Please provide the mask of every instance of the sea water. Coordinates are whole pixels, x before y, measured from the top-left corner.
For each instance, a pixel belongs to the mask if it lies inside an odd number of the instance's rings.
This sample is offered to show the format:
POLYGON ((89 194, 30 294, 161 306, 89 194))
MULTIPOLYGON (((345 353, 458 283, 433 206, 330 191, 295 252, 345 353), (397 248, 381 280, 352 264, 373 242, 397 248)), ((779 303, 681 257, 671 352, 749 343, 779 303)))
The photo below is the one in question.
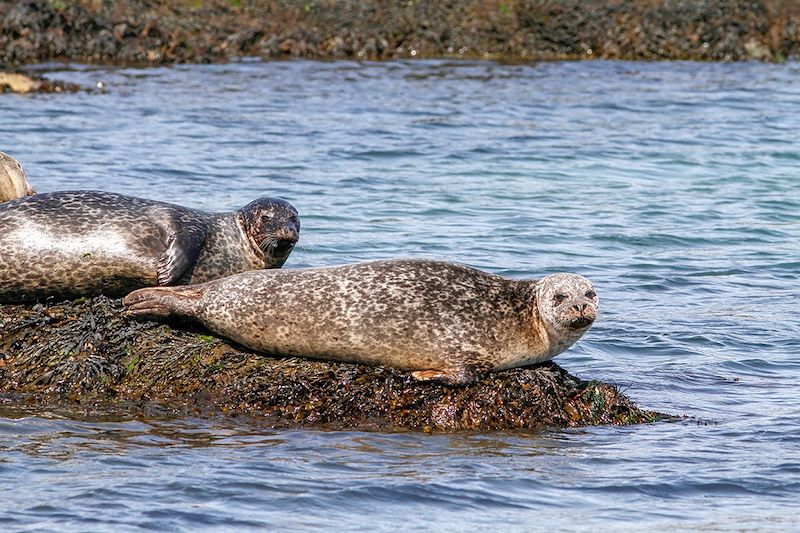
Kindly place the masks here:
POLYGON ((490 62, 419 61, 378 63, 245 60, 229 64, 138 69, 45 64, 49 76, 103 89, 86 93, 0 97, 0 148, 19 158, 39 192, 67 189, 109 190, 214 210, 233 210, 264 194, 290 200, 302 215, 302 237, 286 268, 329 265, 392 257, 421 257, 455 261, 509 277, 532 278, 559 271, 579 272, 596 283, 601 313, 594 327, 556 362, 578 376, 615 383, 642 407, 688 417, 678 422, 566 430, 439 434, 280 430, 234 419, 145 419, 0 403, 0 521, 3 531, 288 530, 590 531, 609 530, 800 531, 800 287, 800 64, 573 61, 508 65, 490 62))

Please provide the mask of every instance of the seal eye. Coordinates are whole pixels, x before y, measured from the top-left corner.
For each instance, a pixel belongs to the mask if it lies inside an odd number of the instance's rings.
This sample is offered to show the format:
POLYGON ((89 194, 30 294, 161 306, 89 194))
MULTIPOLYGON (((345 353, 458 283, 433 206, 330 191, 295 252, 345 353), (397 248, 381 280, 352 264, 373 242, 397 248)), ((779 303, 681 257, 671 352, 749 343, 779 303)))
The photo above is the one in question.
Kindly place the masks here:
POLYGON ((555 305, 559 305, 560 304, 566 299, 566 295, 565 294, 561 294, 559 293, 554 296, 553 300, 555 305))
POLYGON ((596 297, 596 295, 595 291, 591 290, 590 290, 586 292, 585 295, 588 298, 592 298, 596 297))

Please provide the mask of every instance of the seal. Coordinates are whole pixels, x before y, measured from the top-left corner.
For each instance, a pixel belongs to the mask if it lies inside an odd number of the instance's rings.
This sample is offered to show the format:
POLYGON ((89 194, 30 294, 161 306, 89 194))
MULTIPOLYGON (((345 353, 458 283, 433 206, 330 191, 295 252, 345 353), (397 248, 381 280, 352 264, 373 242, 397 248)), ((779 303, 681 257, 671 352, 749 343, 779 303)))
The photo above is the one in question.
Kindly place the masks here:
POLYGON ((39 194, 0 205, 0 302, 27 302, 49 298, 70 298, 95 295, 121 296, 137 288, 150 286, 198 283, 253 269, 280 268, 287 259, 299 237, 300 224, 297 212, 287 201, 261 197, 233 213, 211 213, 151 200, 98 191, 65 191, 39 194))
POLYGON ((388 366, 411 372, 417 380, 432 380, 455 386, 466 385, 483 373, 544 362, 567 349, 587 331, 596 318, 598 299, 592 284, 580 275, 561 273, 534 280, 512 280, 456 264, 435 261, 398 259, 324 268, 248 272, 193 286, 140 289, 124 298, 126 316, 144 319, 188 318, 201 323, 211 331, 256 351, 271 354, 388 366))
POLYGON ((11 156, 3 152, 0 152, 0 203, 35 194, 36 192, 29 183, 27 176, 19 162, 11 156))

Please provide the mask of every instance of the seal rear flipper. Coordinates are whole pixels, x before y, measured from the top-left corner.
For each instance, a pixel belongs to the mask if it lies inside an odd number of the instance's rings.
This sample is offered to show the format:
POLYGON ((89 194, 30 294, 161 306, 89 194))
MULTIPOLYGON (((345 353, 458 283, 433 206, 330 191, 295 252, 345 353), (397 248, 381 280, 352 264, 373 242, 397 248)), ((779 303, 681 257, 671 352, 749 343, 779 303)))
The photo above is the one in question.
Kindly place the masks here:
POLYGON ((140 319, 164 319, 176 316, 184 316, 192 311, 193 306, 203 295, 206 287, 200 286, 188 286, 184 287, 163 287, 139 289, 127 295, 123 300, 124 309, 123 316, 140 319))
POLYGON ((167 241, 167 248, 159 260, 158 264, 157 277, 158 285, 175 285, 196 262, 205 239, 205 233, 203 229, 190 226, 170 234, 167 241))
POLYGON ((411 373, 412 377, 419 381, 432 381, 453 387, 462 387, 468 385, 478 379, 479 373, 473 366, 465 366, 458 368, 452 368, 440 370, 426 370, 416 371, 411 373))

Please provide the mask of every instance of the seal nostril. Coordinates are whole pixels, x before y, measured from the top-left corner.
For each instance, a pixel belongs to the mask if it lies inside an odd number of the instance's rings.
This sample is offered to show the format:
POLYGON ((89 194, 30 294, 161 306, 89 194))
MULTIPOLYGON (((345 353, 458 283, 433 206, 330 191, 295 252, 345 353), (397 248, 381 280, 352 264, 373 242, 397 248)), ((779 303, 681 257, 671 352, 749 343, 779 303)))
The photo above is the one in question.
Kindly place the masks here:
POLYGON ((296 240, 282 239, 277 242, 277 243, 275 248, 277 252, 281 253, 285 253, 291 250, 295 244, 296 240))

